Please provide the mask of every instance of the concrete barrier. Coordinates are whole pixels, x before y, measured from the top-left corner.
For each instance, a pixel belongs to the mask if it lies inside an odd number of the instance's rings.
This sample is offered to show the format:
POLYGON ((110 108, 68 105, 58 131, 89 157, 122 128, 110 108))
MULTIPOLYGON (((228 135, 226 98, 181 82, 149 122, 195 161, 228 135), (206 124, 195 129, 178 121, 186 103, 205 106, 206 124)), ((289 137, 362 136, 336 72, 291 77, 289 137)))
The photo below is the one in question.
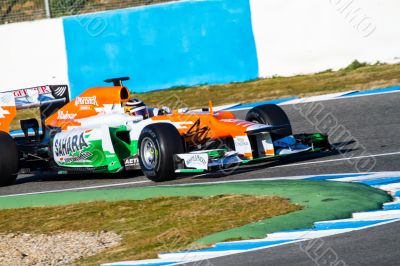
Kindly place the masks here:
POLYGON ((248 0, 203 0, 199 1, 185 1, 138 8, 132 8, 67 18, 63 19, 67 51, 69 76, 70 84, 74 92, 86 87, 98 85, 102 79, 119 76, 131 76, 132 80, 126 83, 134 91, 141 92, 184 85, 190 85, 224 83, 254 79, 258 77, 258 63, 250 17, 250 8, 248 0))

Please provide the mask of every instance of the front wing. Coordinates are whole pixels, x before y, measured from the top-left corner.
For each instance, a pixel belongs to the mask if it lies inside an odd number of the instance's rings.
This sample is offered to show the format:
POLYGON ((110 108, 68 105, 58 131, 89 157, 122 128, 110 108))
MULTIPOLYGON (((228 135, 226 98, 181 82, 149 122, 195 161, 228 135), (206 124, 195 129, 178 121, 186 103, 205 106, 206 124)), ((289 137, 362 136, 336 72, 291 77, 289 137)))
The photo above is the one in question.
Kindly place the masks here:
POLYGON ((239 165, 272 160, 312 152, 319 152, 332 149, 329 143, 327 135, 321 134, 300 134, 293 137, 296 139, 296 145, 292 145, 292 150, 289 146, 286 150, 291 150, 290 154, 287 152, 259 158, 247 159, 242 158, 238 152, 221 149, 197 151, 183 154, 178 154, 174 156, 175 168, 175 173, 200 173, 223 169, 231 168, 239 165), (297 145, 301 143, 301 146, 297 145))

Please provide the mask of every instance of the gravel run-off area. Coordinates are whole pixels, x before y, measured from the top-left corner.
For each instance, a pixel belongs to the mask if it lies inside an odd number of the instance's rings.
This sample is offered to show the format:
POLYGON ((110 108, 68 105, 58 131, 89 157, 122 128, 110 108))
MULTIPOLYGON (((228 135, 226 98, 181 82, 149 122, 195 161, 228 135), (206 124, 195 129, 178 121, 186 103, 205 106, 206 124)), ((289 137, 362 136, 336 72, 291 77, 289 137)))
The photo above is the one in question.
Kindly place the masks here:
POLYGON ((119 244, 121 240, 120 236, 113 232, 106 232, 67 232, 49 235, 20 233, 0 234, 0 265, 26 266, 51 265, 61 265, 71 263, 78 259, 85 257, 94 255, 108 248, 113 247, 119 244))

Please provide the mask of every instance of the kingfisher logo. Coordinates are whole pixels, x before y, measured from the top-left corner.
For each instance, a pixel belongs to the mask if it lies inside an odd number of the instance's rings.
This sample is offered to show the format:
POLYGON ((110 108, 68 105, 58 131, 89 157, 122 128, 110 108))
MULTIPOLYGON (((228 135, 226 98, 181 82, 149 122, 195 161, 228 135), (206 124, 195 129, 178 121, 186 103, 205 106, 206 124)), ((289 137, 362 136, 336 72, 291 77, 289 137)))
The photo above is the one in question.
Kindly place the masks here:
POLYGON ((97 101, 97 97, 95 96, 91 96, 93 97, 77 97, 75 100, 75 106, 79 106, 80 110, 91 110, 93 106, 94 107, 95 107, 99 106, 97 101))

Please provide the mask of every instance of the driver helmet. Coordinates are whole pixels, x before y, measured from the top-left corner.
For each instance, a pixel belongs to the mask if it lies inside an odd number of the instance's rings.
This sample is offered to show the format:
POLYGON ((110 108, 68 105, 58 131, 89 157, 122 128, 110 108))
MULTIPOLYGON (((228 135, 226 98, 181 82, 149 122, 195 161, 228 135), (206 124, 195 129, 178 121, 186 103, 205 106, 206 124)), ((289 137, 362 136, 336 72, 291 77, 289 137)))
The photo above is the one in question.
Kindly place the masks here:
POLYGON ((149 114, 147 106, 140 100, 133 98, 126 102, 125 105, 124 110, 126 114, 130 115, 131 116, 143 116, 144 119, 149 118, 149 114))

